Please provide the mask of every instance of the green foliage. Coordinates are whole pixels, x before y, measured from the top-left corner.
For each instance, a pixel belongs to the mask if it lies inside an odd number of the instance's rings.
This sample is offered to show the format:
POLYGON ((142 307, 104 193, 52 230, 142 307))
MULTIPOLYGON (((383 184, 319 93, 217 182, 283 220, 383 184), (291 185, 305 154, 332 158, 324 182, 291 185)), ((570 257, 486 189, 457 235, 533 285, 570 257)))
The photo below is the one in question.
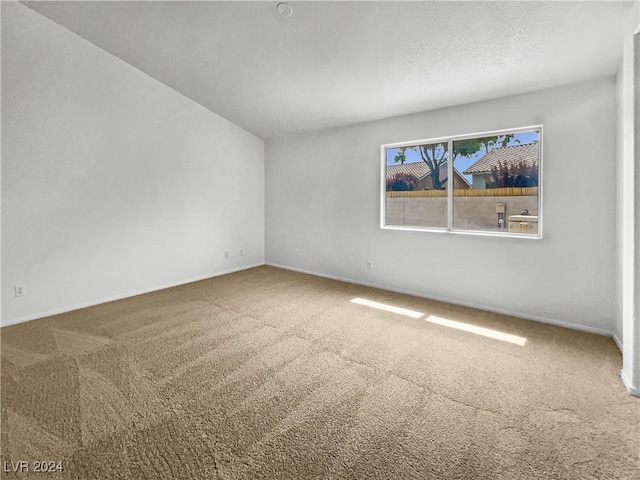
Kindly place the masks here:
MULTIPOLYGON (((467 158, 472 156, 482 149, 484 148, 485 152, 486 153, 496 148, 501 148, 507 146, 513 139, 515 135, 512 134, 496 136, 472 138, 470 139, 454 141, 454 159, 459 156, 467 158)), ((514 143, 520 143, 517 139, 514 143)))
POLYGON ((532 187, 538 185, 538 166, 537 162, 528 164, 521 160, 517 163, 509 164, 500 161, 498 167, 492 167, 490 178, 486 188, 517 187, 532 187))
POLYGON ((458 141, 454 141, 454 158, 457 158, 458 156, 465 157, 469 157, 473 155, 479 151, 483 146, 479 139, 474 138, 472 139, 462 140, 458 141))
POLYGON ((394 162, 403 164, 406 160, 406 153, 405 155, 406 148, 401 148, 396 154, 394 158, 394 162))
POLYGON ((413 174, 401 172, 396 174, 392 177, 387 179, 386 190, 389 191, 412 191, 416 188, 419 178, 413 174))

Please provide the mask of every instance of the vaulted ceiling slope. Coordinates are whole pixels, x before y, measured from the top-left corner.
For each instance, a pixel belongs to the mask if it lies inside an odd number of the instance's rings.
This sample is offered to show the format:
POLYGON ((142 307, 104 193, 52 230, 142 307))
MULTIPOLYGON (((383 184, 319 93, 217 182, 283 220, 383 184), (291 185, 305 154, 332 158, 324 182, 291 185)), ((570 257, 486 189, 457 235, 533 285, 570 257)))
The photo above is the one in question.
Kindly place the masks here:
POLYGON ((275 1, 190 2, 26 1, 22 3, 225 118, 263 139, 294 133, 344 125, 526 92, 615 73, 619 63, 624 19, 631 12, 632 2, 621 1, 587 2, 532 1, 484 2, 358 2, 292 1, 293 15, 289 18, 278 15, 275 1))

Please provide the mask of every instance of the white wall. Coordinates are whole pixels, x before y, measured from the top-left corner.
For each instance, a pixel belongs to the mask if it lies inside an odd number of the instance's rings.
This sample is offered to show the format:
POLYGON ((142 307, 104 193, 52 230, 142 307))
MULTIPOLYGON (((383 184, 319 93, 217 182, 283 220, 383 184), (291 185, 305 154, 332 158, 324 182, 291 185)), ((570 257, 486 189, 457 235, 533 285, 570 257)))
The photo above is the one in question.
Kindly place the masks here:
POLYGON ((2 325, 217 274, 264 263, 264 142, 17 2, 2 2, 2 325), (17 299, 13 296, 14 285, 24 285, 28 295, 17 299), (231 251, 231 258, 225 260, 224 251, 231 251), (245 256, 236 256, 242 248, 245 256))
POLYGON ((272 139, 266 143, 266 259, 268 263, 426 296, 604 333, 614 330, 615 260, 615 222, 616 90, 613 76, 603 79, 544 91, 292 137, 272 139), (383 230, 379 229, 380 201, 380 144, 525 126, 543 123, 544 173, 544 238, 539 240, 383 230), (373 269, 366 269, 366 260, 373 260, 373 269))

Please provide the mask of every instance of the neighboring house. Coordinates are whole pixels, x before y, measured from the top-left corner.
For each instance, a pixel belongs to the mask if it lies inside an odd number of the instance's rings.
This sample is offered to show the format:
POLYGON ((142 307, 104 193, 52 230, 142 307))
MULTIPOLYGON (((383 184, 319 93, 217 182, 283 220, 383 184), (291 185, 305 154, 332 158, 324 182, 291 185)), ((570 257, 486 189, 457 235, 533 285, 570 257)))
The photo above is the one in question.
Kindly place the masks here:
MULTIPOLYGON (((414 175, 419 179, 415 190, 432 190, 433 186, 429 168, 424 161, 414 162, 387 166, 386 175, 387 181, 399 173, 406 173, 414 175)), ((466 189, 471 188, 471 184, 462 176, 458 170, 454 168, 454 189, 466 189)), ((440 178, 443 179, 447 177, 447 163, 445 162, 440 168, 440 178)))
POLYGON ((539 143, 530 143, 528 144, 511 146, 499 148, 492 150, 462 172, 466 175, 472 175, 472 185, 474 189, 485 189, 490 182, 491 168, 496 167, 501 163, 509 165, 518 163, 523 160, 528 166, 538 162, 539 150, 539 143))

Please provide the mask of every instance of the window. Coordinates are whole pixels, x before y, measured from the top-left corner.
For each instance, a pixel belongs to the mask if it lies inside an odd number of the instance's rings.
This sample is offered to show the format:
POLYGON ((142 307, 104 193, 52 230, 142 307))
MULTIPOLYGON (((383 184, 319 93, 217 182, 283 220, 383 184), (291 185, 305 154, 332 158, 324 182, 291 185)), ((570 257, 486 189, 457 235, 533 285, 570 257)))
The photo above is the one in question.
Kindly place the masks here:
POLYGON ((541 211, 542 126, 523 128, 382 145, 382 205, 381 228, 417 230, 426 230, 541 238, 541 211))

